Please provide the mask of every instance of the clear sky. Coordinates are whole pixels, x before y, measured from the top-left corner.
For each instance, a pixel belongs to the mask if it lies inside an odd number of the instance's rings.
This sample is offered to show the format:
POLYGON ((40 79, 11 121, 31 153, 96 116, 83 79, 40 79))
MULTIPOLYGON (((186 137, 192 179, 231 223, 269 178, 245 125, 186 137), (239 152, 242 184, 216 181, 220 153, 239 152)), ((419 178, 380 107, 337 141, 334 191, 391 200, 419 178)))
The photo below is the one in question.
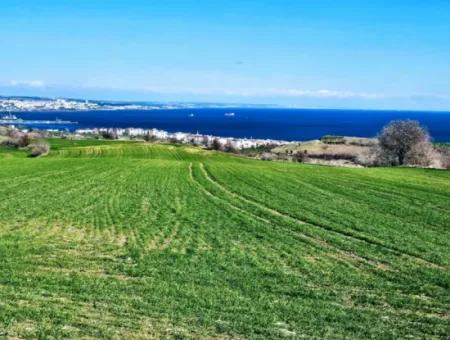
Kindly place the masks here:
POLYGON ((63 96, 125 100, 229 102, 240 103, 267 103, 304 107, 422 109, 450 110, 450 0, 392 0, 386 1, 370 0, 310 1, 293 0, 52 0, 0 0, 0 94, 63 96))

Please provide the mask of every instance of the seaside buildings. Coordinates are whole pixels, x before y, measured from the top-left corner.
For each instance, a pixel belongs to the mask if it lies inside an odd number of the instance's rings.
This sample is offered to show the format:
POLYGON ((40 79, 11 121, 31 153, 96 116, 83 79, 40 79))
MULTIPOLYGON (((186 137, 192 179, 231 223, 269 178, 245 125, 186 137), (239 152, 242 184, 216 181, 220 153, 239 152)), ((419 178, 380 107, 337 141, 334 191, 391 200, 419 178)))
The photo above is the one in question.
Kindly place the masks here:
POLYGON ((81 137, 88 135, 101 135, 108 134, 117 138, 134 138, 151 139, 175 142, 183 144, 190 144, 207 147, 211 147, 215 140, 220 146, 239 150, 248 148, 272 145, 282 145, 287 144, 290 142, 280 140, 266 139, 241 138, 227 137, 221 137, 210 135, 205 135, 197 133, 176 132, 172 133, 162 130, 157 129, 129 128, 94 128, 90 129, 79 129, 74 132, 81 137))
POLYGON ((87 100, 53 99, 34 98, 0 98, 0 112, 3 111, 69 111, 106 110, 138 110, 159 109, 159 106, 132 104, 115 104, 109 103, 91 102, 87 100))

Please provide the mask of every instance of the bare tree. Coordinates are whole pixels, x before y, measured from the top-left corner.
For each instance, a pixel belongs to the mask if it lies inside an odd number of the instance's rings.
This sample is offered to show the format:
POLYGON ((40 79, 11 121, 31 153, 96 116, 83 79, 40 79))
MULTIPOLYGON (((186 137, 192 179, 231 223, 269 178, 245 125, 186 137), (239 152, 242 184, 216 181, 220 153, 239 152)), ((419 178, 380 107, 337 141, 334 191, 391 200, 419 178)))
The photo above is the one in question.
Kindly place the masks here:
POLYGON ((224 145, 223 150, 226 152, 233 153, 237 153, 238 151, 238 150, 235 146, 231 141, 226 141, 228 142, 224 145))
POLYGON ((147 132, 143 137, 144 141, 149 142, 154 142, 158 139, 153 135, 151 135, 151 134, 147 132))
POLYGON ((213 139, 215 140, 213 140, 211 148, 214 150, 222 150, 223 147, 219 139, 215 138, 213 139))
POLYGON ((379 155, 379 162, 383 164, 400 165, 408 164, 417 165, 425 165, 430 152, 433 148, 430 141, 430 137, 425 129, 417 121, 407 120, 398 120, 396 121, 392 121, 384 127, 381 133, 378 137, 379 155))
POLYGON ((450 171, 450 147, 446 146, 439 146, 437 149, 437 151, 440 156, 441 163, 441 167, 445 169, 449 169, 450 171))
POLYGON ((115 140, 119 138, 117 132, 113 129, 109 129, 105 131, 100 132, 102 133, 101 134, 104 139, 108 139, 115 140))

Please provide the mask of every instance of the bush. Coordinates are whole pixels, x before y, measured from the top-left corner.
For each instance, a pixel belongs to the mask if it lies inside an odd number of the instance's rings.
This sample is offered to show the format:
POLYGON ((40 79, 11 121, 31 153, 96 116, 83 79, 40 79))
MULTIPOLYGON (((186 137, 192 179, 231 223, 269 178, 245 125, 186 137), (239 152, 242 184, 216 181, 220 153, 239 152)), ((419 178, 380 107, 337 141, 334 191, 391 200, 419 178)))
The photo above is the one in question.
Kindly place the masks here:
POLYGON ((39 156, 48 154, 50 150, 50 148, 49 144, 45 143, 38 143, 30 146, 31 150, 31 152, 30 156, 33 157, 37 157, 39 156))
POLYGON ((28 134, 22 134, 17 140, 19 147, 24 147, 28 146, 31 142, 31 140, 28 134))
POLYGON ((151 135, 147 133, 148 134, 145 134, 143 138, 145 140, 143 141, 150 142, 156 142, 157 140, 157 138, 153 135, 151 135))
POLYGON ((230 142, 228 142, 224 145, 223 150, 225 152, 234 153, 238 153, 239 150, 230 142))
POLYGON ((440 157, 441 168, 448 169, 450 170, 450 147, 444 146, 439 146, 436 150, 440 157))
POLYGON ((237 151, 241 154, 245 155, 249 157, 256 157, 260 155, 264 152, 271 152, 274 148, 278 146, 279 145, 270 144, 266 144, 264 145, 254 146, 247 148, 243 148, 237 151))
POLYGON ((216 150, 218 151, 223 150, 223 146, 220 141, 219 139, 215 138, 214 139, 212 143, 211 148, 212 150, 216 150))
POLYGON ((15 148, 19 148, 17 141, 11 138, 10 138, 3 140, 0 144, 2 147, 15 148))
POLYGON ((0 136, 7 136, 8 134, 8 128, 1 126, 0 127, 0 136))
POLYGON ((320 154, 311 154, 310 157, 311 158, 327 160, 338 160, 343 159, 341 160, 355 161, 357 157, 356 155, 348 153, 324 153, 320 154))
POLYGON ((118 138, 118 137, 117 133, 113 130, 106 130, 101 132, 101 136, 105 139, 113 140, 117 140, 118 138))
POLYGON ((347 137, 346 140, 346 144, 351 145, 365 147, 372 147, 377 144, 377 140, 375 139, 364 138, 352 137, 347 137))
POLYGON ((20 148, 27 147, 30 143, 30 137, 26 134, 15 132, 17 133, 11 133, 9 138, 3 141, 2 141, 1 145, 7 147, 16 148, 20 148))
POLYGON ((302 163, 307 161, 308 159, 308 155, 307 150, 303 150, 305 151, 299 151, 294 154, 293 155, 292 159, 294 160, 292 161, 300 162, 302 163))
POLYGON ((276 154, 268 152, 265 152, 261 154, 260 158, 261 160, 270 161, 277 160, 278 158, 276 154))
POLYGON ((345 144, 345 138, 342 136, 327 135, 320 138, 320 140, 321 142, 327 144, 345 144))
POLYGON ((367 167, 379 165, 379 160, 378 156, 379 154, 379 150, 378 145, 373 145, 357 155, 354 163, 367 167))

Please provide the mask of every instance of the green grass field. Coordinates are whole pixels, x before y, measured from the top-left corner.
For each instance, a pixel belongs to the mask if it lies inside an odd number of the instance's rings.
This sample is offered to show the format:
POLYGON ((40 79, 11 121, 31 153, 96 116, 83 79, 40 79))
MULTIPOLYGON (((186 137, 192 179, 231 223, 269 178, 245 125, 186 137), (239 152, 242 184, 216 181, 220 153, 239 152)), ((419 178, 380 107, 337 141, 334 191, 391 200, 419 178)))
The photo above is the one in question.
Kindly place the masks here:
POLYGON ((26 157, 25 151, 0 150, 0 337, 45 338, 49 337, 160 338, 172 337, 257 338, 301 337, 334 338, 447 338, 450 331, 450 172, 425 169, 393 168, 350 169, 277 162, 263 162, 181 146, 136 143, 53 140, 51 155, 35 159, 26 157))

